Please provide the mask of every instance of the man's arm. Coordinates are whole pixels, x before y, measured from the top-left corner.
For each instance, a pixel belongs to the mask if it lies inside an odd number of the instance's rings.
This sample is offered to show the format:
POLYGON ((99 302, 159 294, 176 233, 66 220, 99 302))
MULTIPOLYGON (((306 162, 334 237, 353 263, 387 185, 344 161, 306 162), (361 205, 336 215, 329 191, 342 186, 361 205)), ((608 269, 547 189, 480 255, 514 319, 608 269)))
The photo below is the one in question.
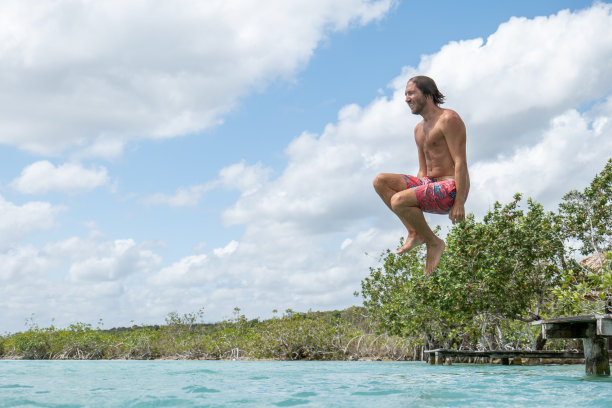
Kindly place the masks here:
POLYGON ((469 177, 466 156, 466 129, 464 123, 456 112, 448 110, 448 116, 444 122, 443 133, 445 137, 449 151, 454 162, 456 191, 456 195, 453 206, 449 213, 449 217, 454 224, 465 219, 465 210, 466 192, 469 188, 469 177))

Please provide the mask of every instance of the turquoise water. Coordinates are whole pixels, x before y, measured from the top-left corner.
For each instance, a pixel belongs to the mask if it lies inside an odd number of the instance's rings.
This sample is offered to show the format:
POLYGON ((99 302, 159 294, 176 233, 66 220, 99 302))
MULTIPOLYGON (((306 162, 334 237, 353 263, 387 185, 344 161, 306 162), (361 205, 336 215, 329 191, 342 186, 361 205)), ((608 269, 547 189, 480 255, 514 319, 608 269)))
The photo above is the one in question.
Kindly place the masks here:
POLYGON ((292 406, 315 407, 556 407, 612 407, 612 379, 608 377, 588 377, 584 375, 584 366, 506 366, 457 364, 450 366, 432 366, 422 363, 390 362, 307 362, 249 361, 0 361, 0 407, 288 407, 292 406))

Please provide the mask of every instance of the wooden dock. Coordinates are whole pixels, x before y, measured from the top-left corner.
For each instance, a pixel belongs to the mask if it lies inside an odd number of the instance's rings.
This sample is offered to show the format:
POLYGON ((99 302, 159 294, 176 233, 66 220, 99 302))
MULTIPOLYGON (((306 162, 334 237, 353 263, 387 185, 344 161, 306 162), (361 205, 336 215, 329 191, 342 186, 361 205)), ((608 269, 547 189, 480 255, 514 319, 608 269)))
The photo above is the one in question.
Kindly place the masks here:
POLYGON ((472 358, 499 359, 502 365, 509 365, 512 359, 554 359, 584 359, 584 353, 577 351, 542 351, 520 350, 494 350, 484 351, 462 350, 436 349, 432 350, 427 350, 424 352, 430 354, 429 364, 444 364, 448 365, 452 364, 454 358, 463 358, 467 357, 472 358))
POLYGON ((511 359, 531 359, 535 358, 558 359, 579 359, 584 358, 586 375, 610 375, 610 370, 608 346, 608 339, 612 337, 612 314, 594 314, 578 316, 564 317, 534 321, 531 325, 540 325, 542 329, 542 335, 544 339, 582 339, 584 352, 558 351, 538 351, 504 350, 480 351, 439 349, 424 351, 430 355, 429 364, 451 364, 454 357, 481 357, 493 359, 500 359, 502 364, 509 364, 511 359))
POLYGON ((610 375, 610 369, 608 347, 608 338, 612 337, 612 314, 596 314, 592 315, 588 315, 565 317, 548 319, 532 322, 532 325, 541 325, 543 338, 548 339, 582 339, 583 343, 585 363, 585 370, 587 375, 610 375))

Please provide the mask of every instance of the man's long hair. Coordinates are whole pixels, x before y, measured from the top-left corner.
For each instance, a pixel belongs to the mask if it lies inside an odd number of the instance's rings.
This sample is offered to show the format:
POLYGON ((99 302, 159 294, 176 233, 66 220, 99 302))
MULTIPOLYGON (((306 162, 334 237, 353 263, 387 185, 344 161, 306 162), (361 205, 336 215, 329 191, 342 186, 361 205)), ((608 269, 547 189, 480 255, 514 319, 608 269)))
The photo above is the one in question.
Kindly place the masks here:
POLYGON ((411 78, 408 82, 413 82, 416 86, 423 94, 425 96, 431 96, 435 104, 439 106, 439 105, 444 103, 445 96, 439 91, 436 84, 433 79, 429 77, 420 75, 422 76, 416 76, 411 78))

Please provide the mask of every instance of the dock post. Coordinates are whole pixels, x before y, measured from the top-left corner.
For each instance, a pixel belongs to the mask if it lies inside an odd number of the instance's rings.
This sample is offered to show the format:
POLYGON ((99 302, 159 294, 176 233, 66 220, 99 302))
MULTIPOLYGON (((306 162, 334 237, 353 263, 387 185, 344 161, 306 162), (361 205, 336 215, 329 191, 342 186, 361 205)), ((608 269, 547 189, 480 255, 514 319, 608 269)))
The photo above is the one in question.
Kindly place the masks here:
POLYGON ((583 338, 583 342, 585 361, 585 370, 587 375, 610 375, 610 370, 608 350, 606 338, 599 336, 597 336, 595 324, 593 324, 588 327, 586 332, 587 336, 583 338))
POLYGON ((443 353, 436 351, 435 354, 435 363, 436 365, 440 365, 444 364, 445 357, 443 353))

